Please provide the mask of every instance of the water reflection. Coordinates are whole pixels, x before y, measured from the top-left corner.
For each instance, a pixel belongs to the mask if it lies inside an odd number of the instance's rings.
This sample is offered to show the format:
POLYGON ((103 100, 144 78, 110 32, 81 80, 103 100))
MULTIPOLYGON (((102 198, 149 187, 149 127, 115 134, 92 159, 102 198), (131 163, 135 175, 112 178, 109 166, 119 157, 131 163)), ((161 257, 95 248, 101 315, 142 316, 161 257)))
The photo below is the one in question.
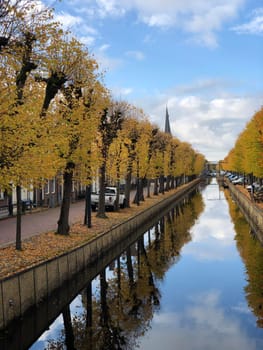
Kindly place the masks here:
POLYGON ((228 193, 225 194, 229 199, 229 209, 232 220, 233 220, 236 234, 235 239, 237 243, 237 247, 240 255, 244 262, 246 267, 247 279, 247 283, 245 287, 245 291, 248 304, 257 318, 257 326, 263 328, 263 255, 263 250, 262 245, 259 240, 257 240, 243 216, 241 212, 236 207, 229 197, 228 193))
POLYGON ((44 333, 30 349, 62 349, 65 344, 67 349, 133 349, 139 345, 140 340, 149 330, 155 316, 160 310, 161 295, 159 286, 161 285, 166 273, 179 259, 181 247, 191 239, 190 229, 203 209, 202 195, 197 194, 193 199, 188 198, 158 222, 133 245, 129 247, 108 267, 101 272, 73 302, 70 306, 71 316, 69 318, 69 309, 63 310, 62 316, 58 318, 48 331, 44 333))
POLYGON ((197 244, 189 245, 185 247, 184 253, 188 255, 194 255, 196 259, 216 261, 214 260, 231 260, 236 259, 236 248, 233 244, 233 239, 235 235, 234 226, 231 220, 229 220, 228 203, 226 202, 223 190, 217 185, 215 178, 212 181, 206 188, 203 194, 206 209, 200 217, 197 224, 191 230, 192 241, 197 244), (198 243, 198 249, 196 248, 198 243))
POLYGON ((56 349, 78 350, 117 349, 169 350, 174 349, 200 349, 256 350, 261 349, 263 344, 262 323, 262 277, 263 267, 262 248, 249 233, 249 228, 245 223, 228 195, 213 182, 200 192, 189 198, 168 213, 117 258, 92 281, 87 284, 85 288, 62 313, 31 348, 31 350, 56 349))
MULTIPOLYGON (((164 292, 162 296, 162 306, 160 314, 153 319, 152 328, 142 340, 140 349, 182 349, 261 349, 263 344, 263 336, 262 329, 257 328, 254 315, 248 306, 244 290, 248 290, 246 283, 247 277, 244 266, 240 260, 235 244, 236 234, 234 230, 235 222, 230 221, 228 205, 223 191, 218 192, 218 188, 212 184, 204 190, 203 195, 205 203, 205 209, 191 230, 192 241, 184 246, 181 253, 182 257, 179 264, 171 268, 166 275, 164 292)), ((260 261, 254 256, 254 268, 258 271, 263 271, 259 268, 260 261)), ((262 287, 262 274, 258 274, 255 279, 262 287)), ((247 239, 252 239, 247 229, 247 239)), ((242 244, 242 251, 246 250, 242 244)), ((262 246, 260 250, 262 258, 262 246)))

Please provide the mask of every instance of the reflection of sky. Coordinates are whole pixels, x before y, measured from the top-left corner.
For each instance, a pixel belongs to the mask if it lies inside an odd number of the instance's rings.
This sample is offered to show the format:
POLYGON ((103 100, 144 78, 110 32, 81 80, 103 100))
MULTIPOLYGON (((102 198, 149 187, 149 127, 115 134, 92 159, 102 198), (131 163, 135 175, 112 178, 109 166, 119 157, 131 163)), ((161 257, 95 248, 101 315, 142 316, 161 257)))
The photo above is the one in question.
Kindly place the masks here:
POLYGON ((205 210, 200 216, 198 221, 191 231, 192 241, 195 244, 189 244, 184 247, 184 254, 194 256, 198 259, 216 260, 234 259, 237 253, 234 244, 233 246, 234 229, 228 211, 228 205, 224 197, 224 193, 220 191, 218 186, 214 184, 207 186, 203 192, 203 197, 205 204, 205 210))
POLYGON ((61 334, 61 330, 63 327, 63 320, 61 314, 50 326, 48 330, 42 334, 38 341, 33 344, 30 348, 30 350, 44 350, 48 343, 48 340, 57 339, 58 334, 61 334))
POLYGON ((186 349, 205 350, 203 349, 214 350, 224 349, 231 350, 254 350, 259 349, 256 340, 248 337, 242 328, 242 325, 239 319, 238 310, 231 314, 220 305, 220 292, 211 290, 207 292, 188 296, 188 301, 183 310, 179 311, 168 310, 157 315, 154 319, 152 330, 146 336, 141 345, 141 349, 147 350, 149 349, 182 350, 186 349))
MULTIPOLYGON (((60 335, 61 337, 61 333, 64 328, 63 318, 61 314, 50 326, 48 330, 43 333, 36 343, 35 342, 31 348, 30 346, 30 350, 44 350, 48 343, 48 340, 57 340, 60 335)), ((70 307, 71 315, 77 315, 83 313, 82 303, 81 299, 81 295, 79 295, 71 302, 70 307)))
MULTIPOLYGON (((64 328, 64 324, 62 314, 57 317, 57 318, 50 326, 40 337, 28 350, 42 350, 46 348, 48 341, 53 340, 57 340, 61 335, 64 328)), ((79 294, 73 300, 70 305, 71 316, 75 316, 83 314, 82 296, 79 294)), ((99 293, 100 279, 98 275, 92 282, 92 290, 94 295, 99 293)), ((106 273, 107 278, 113 277, 113 272, 107 268, 106 273)))
POLYGON ((176 349, 215 350, 219 349, 236 350, 256 350, 263 348, 263 339, 262 330, 256 328, 256 319, 249 309, 244 294, 244 288, 246 284, 245 269, 236 248, 234 239, 235 233, 229 214, 228 206, 223 193, 219 191, 218 186, 212 185, 206 187, 202 194, 205 205, 205 209, 191 230, 192 240, 181 249, 181 260, 167 272, 164 280, 160 287, 161 297, 161 309, 158 315, 154 316, 151 330, 140 341, 139 349, 148 350, 164 349, 169 350, 176 349))
MULTIPOLYGON (((237 251, 234 239, 235 234, 233 224, 230 219, 228 207, 223 192, 219 192, 218 186, 211 185, 206 187, 202 193, 205 204, 205 209, 191 230, 192 240, 182 248, 179 261, 170 268, 162 281, 158 281, 161 297, 160 303, 161 307, 160 311, 154 315, 150 330, 142 338, 138 339, 140 345, 139 349, 148 350, 157 350, 161 349, 168 350, 217 350, 221 349, 232 350, 258 350, 263 348, 263 338, 262 329, 256 329, 256 320, 247 305, 244 293, 244 288, 247 283, 244 266, 237 251)), ((43 350, 48 339, 57 339, 63 328, 63 321, 61 315, 29 350, 43 350)), ((77 296, 71 304, 71 313, 75 315, 82 312, 81 296, 77 296)), ((99 284, 99 276, 92 283, 93 294, 98 294, 99 284)), ((107 269, 106 274, 107 278, 113 277, 111 269, 107 269)))

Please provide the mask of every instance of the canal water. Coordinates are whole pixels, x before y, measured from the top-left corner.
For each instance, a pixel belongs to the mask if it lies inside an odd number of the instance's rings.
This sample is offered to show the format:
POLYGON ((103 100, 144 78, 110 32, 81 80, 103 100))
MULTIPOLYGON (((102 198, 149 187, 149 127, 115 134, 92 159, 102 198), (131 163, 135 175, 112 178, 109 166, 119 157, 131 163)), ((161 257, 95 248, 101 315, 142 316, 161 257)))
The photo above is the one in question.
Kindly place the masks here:
POLYGON ((78 294, 54 321, 30 348, 30 350, 59 349, 75 350, 120 349, 167 350, 215 350, 219 349, 236 350, 258 350, 263 348, 263 248, 251 232, 247 223, 231 198, 227 190, 220 189, 214 178, 208 185, 202 187, 152 226, 142 237, 120 255, 78 294))

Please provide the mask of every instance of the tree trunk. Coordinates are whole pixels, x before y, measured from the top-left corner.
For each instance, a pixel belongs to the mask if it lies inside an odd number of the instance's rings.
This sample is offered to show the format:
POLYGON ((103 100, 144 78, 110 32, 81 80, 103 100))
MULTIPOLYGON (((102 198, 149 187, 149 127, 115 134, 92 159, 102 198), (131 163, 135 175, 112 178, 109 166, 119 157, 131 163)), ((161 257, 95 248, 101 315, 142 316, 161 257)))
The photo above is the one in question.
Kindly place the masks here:
POLYGON ((136 180, 136 191, 135 196, 133 202, 135 205, 136 203, 138 207, 140 204, 140 180, 138 177, 136 180))
POLYGON ((150 198, 151 194, 150 192, 151 184, 151 179, 147 179, 147 198, 150 198))
POLYGON ((169 174, 166 179, 165 191, 169 191, 171 188, 171 184, 170 186, 171 181, 171 177, 169 174))
POLYGON ((74 336, 71 318, 70 308, 68 304, 67 306, 64 307, 63 311, 62 309, 63 321, 64 321, 65 337, 66 349, 69 350, 76 350, 76 348, 74 346, 74 336))
POLYGON ((125 179, 125 206, 126 208, 130 208, 130 200, 131 184, 131 172, 128 172, 125 179))
POLYGON ((144 194, 144 179, 140 179, 139 184, 139 200, 141 201, 145 201, 144 194))
POLYGON ((159 193, 165 194, 164 193, 164 175, 161 175, 159 180, 160 184, 159 193))
POLYGON ((117 177, 116 188, 117 188, 115 204, 114 205, 114 209, 115 211, 119 211, 120 205, 119 206, 120 192, 120 166, 118 162, 117 167, 117 177))
POLYGON ((137 175, 136 184, 136 192, 133 202, 135 205, 136 203, 138 207, 140 204, 140 185, 139 168, 139 160, 137 157, 136 164, 136 177, 137 175))
POLYGON ((50 77, 46 79, 46 87, 44 100, 40 116, 45 117, 51 101, 56 95, 66 81, 67 80, 64 74, 60 73, 54 72, 50 77))
POLYGON ((127 268, 129 283, 130 287, 133 287, 135 282, 134 281, 134 275, 132 263, 131 253, 131 249, 129 246, 126 251, 127 263, 127 268))
POLYGON ((155 178, 154 181, 154 195, 158 195, 158 178, 155 178))
POLYGON ((12 192, 10 193, 8 193, 8 214, 9 216, 13 216, 13 199, 12 192))
POLYGON ((93 283, 89 282, 86 288, 87 306, 87 311, 86 326, 87 328, 91 328, 92 326, 92 293, 92 284, 93 283))
POLYGON ((87 225, 88 228, 90 228, 92 227, 91 218, 91 185, 87 185, 86 187, 85 200, 85 210, 84 225, 87 225))
POLYGON ((64 183, 63 193, 63 197, 60 214, 60 219, 59 217, 58 224, 57 233, 63 235, 68 235, 69 233, 70 226, 69 225, 69 213, 71 197, 72 185, 73 171, 74 167, 74 163, 68 163, 65 170, 63 175, 64 183))
POLYGON ((87 350, 92 350, 93 348, 93 334, 92 321, 93 321, 92 317, 93 313, 92 302, 92 284, 93 283, 89 282, 86 288, 87 304, 87 308, 86 325, 87 331, 87 342, 85 345, 87 350))
POLYGON ((116 187, 117 190, 116 195, 116 199, 114 205, 114 209, 115 211, 119 211, 120 205, 119 206, 120 198, 120 180, 117 180, 116 187))
MULTIPOLYGON (((31 71, 38 67, 37 65, 31 61, 32 57, 32 46, 36 39, 34 35, 29 30, 25 36, 25 41, 23 47, 23 52, 22 64, 21 68, 19 72, 17 72, 16 79, 16 83, 17 103, 22 105, 23 101, 23 94, 26 81, 31 71)), ((17 185, 16 189, 17 199, 17 211, 16 234, 16 249, 21 251, 21 217, 22 213, 21 190, 21 186, 17 185)))
POLYGON ((171 178, 171 189, 175 189, 175 178, 173 175, 171 178))
POLYGON ((105 327, 108 325, 109 317, 109 308, 107 302, 107 296, 108 284, 106 280, 106 273, 104 268, 103 270, 100 274, 100 297, 101 309, 100 322, 101 326, 105 327))
POLYGON ((105 211, 105 182, 106 164, 104 160, 103 163, 100 168, 99 185, 99 196, 98 211, 96 216, 100 218, 107 218, 105 211))
POLYGON ((21 192, 21 186, 16 186, 17 205, 17 212, 16 229, 16 249, 18 250, 22 250, 21 239, 21 225, 22 209, 21 192))

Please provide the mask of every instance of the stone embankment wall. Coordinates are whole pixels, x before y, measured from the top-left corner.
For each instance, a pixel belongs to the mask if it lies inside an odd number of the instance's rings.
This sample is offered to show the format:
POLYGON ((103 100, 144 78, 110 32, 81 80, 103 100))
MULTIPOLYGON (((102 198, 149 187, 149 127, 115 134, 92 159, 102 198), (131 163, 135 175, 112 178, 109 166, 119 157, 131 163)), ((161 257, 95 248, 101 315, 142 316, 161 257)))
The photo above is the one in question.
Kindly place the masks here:
POLYGON ((262 244, 263 244, 263 211, 253 204, 249 198, 237 189, 234 185, 229 182, 228 185, 230 191, 233 198, 239 207, 247 221, 255 233, 262 244))
POLYGON ((38 305, 61 286, 82 271, 89 265, 102 258, 104 254, 130 235, 148 222, 160 219, 165 211, 172 207, 199 184, 200 180, 198 179, 180 189, 172 195, 164 199, 155 205, 143 211, 121 224, 117 225, 110 230, 99 235, 95 238, 84 245, 68 252, 60 256, 42 263, 10 277, 0 280, 0 329, 7 327, 11 321, 19 318, 32 307, 38 305))

